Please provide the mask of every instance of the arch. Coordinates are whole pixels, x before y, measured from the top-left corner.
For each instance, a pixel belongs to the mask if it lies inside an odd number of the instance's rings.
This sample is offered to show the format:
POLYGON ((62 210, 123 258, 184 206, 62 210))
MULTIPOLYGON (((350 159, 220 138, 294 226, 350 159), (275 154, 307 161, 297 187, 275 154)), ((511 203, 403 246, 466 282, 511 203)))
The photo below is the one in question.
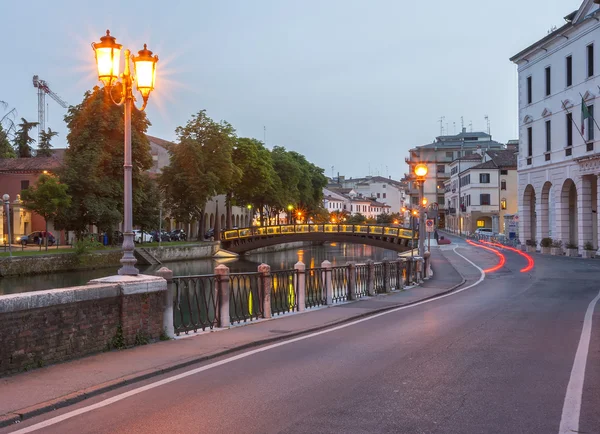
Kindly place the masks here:
POLYGON ((535 240, 535 233, 537 225, 536 218, 536 195, 534 187, 530 184, 525 187, 523 196, 522 217, 522 225, 523 229, 521 235, 520 235, 525 242, 531 241, 535 240))
POLYGON ((244 226, 247 227, 249 227, 249 217, 247 214, 245 217, 245 222, 244 226))
POLYGON ((215 220, 214 214, 211 213, 210 216, 210 228, 214 228, 214 224, 215 220))
POLYGON ((570 243, 578 246, 578 221, 577 198, 577 188, 574 181, 570 178, 567 178, 563 183, 560 194, 560 207, 561 237, 564 244, 570 243))
POLYGON ((207 233, 210 228, 209 223, 210 223, 208 218, 205 215, 204 222, 204 233, 207 233))
POLYGON ((548 181, 542 186, 539 209, 537 213, 537 218, 540 219, 540 224, 541 232, 540 234, 541 238, 547 238, 552 236, 551 231, 550 217, 551 213, 550 199, 551 197, 552 183, 548 181))
POLYGON ((239 228, 240 224, 240 216, 238 215, 236 215, 235 222, 236 220, 235 226, 239 228))

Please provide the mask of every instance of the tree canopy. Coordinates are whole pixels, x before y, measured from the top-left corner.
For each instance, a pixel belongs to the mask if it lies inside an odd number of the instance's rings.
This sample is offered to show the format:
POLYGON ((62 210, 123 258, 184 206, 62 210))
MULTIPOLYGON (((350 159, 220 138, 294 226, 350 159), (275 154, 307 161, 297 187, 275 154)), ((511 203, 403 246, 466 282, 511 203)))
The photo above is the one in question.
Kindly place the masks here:
POLYGON ((41 157, 52 157, 52 152, 51 148, 52 148, 51 142, 52 138, 58 135, 58 133, 48 128, 47 132, 42 130, 40 138, 40 143, 38 143, 38 148, 36 156, 41 157))
POLYGON ((25 118, 21 118, 21 123, 17 125, 18 127, 14 135, 14 146, 16 150, 18 158, 28 158, 32 157, 32 143, 36 141, 29 135, 31 130, 39 124, 36 122, 28 122, 25 118))

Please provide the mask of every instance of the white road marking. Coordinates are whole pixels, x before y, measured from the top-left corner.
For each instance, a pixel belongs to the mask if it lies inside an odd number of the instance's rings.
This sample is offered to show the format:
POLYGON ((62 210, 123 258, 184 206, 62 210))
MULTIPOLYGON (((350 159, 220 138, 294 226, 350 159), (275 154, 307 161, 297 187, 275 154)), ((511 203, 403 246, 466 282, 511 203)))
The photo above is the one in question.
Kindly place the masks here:
POLYGON ((246 358, 255 354, 263 352, 286 345, 329 333, 403 310, 439 300, 459 293, 478 285, 484 280, 485 276, 483 269, 478 266, 467 258, 456 251, 458 246, 454 248, 454 252, 480 271, 481 275, 478 281, 472 284, 448 294, 443 295, 432 299, 426 300, 407 306, 400 307, 328 329, 290 339, 253 350, 219 361, 161 380, 146 385, 111 397, 92 405, 78 409, 33 425, 14 432, 13 434, 23 434, 33 432, 56 424, 74 417, 83 414, 102 408, 120 401, 127 398, 169 383, 242 359, 246 358))
POLYGON ((559 434, 579 432, 580 414, 586 366, 587 362, 592 328, 592 319, 595 307, 600 297, 600 292, 590 303, 585 314, 583 327, 575 358, 566 392, 559 430, 559 434))

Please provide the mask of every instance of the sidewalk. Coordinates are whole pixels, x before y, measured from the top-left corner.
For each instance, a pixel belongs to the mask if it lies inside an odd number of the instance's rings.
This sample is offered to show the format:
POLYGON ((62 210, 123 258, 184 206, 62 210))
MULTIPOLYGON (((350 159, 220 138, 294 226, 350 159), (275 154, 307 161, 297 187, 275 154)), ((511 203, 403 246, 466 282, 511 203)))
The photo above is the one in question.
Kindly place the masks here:
POLYGON ((433 248, 431 257, 434 276, 418 287, 342 304, 308 310, 302 313, 286 314, 270 320, 263 320, 232 328, 202 333, 192 336, 119 351, 112 351, 0 379, 0 427, 83 400, 118 387, 206 360, 244 349, 280 340, 326 328, 397 307, 418 302, 454 290, 465 281, 442 252, 437 248, 433 248))

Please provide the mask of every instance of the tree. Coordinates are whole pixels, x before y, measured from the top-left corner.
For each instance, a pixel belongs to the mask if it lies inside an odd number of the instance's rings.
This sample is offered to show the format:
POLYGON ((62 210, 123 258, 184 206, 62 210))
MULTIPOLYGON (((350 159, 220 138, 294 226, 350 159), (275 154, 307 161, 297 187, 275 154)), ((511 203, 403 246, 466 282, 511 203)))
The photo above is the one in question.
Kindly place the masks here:
POLYGON ((342 211, 333 211, 329 213, 329 222, 334 223, 347 223, 350 216, 349 212, 345 210, 340 210, 342 211))
MULTIPOLYGON (((50 175, 41 175, 33 187, 21 191, 21 199, 25 208, 43 217, 45 221, 45 231, 48 232, 48 220, 54 220, 62 209, 69 207, 72 198, 67 194, 68 186, 60 183, 57 177, 50 175)), ((48 238, 46 235, 45 240, 46 251, 48 248, 48 238)))
POLYGON ((52 138, 58 135, 58 133, 48 128, 48 132, 44 131, 41 132, 40 141, 36 155, 36 156, 41 157, 52 157, 52 152, 51 148, 52 148, 51 142, 52 138))
POLYGON ((359 213, 357 213, 348 218, 347 221, 348 224, 364 224, 366 221, 367 220, 365 216, 359 213))
POLYGON ((13 148, 1 123, 0 124, 0 158, 15 158, 16 154, 13 148))
MULTIPOLYGON (((124 148, 123 144, 124 130, 123 109, 113 104, 107 89, 95 87, 92 91, 85 92, 83 101, 78 105, 70 107, 65 119, 69 129, 67 140, 69 145, 66 151, 63 167, 59 173, 61 181, 69 185, 68 192, 72 198, 71 205, 57 216, 57 223, 63 228, 75 231, 79 240, 90 225, 96 225, 101 232, 107 232, 112 238, 113 229, 122 221, 123 199, 123 174, 124 148)), ((140 178, 152 165, 149 142, 145 134, 150 123, 145 113, 134 109, 132 113, 132 174, 134 190, 140 183, 140 178)), ((119 88, 114 88, 113 92, 120 92, 119 88)), ((121 96, 113 95, 115 100, 121 96)))
POLYGON ((16 154, 12 145, 11 144, 16 127, 14 121, 16 114, 16 110, 13 108, 9 110, 8 107, 8 103, 0 100, 0 107, 3 111, 0 117, 0 158, 15 158, 16 154))
POLYGON ((146 173, 142 173, 136 186, 134 186, 133 195, 133 221, 136 226, 139 226, 142 231, 152 230, 158 228, 160 215, 159 210, 161 197, 161 193, 157 182, 146 173))
POLYGON ((25 118, 21 118, 21 123, 17 125, 19 128, 16 132, 14 136, 14 144, 17 154, 19 158, 28 158, 32 157, 32 148, 31 144, 36 140, 29 136, 30 130, 39 124, 36 122, 28 122, 25 118))

